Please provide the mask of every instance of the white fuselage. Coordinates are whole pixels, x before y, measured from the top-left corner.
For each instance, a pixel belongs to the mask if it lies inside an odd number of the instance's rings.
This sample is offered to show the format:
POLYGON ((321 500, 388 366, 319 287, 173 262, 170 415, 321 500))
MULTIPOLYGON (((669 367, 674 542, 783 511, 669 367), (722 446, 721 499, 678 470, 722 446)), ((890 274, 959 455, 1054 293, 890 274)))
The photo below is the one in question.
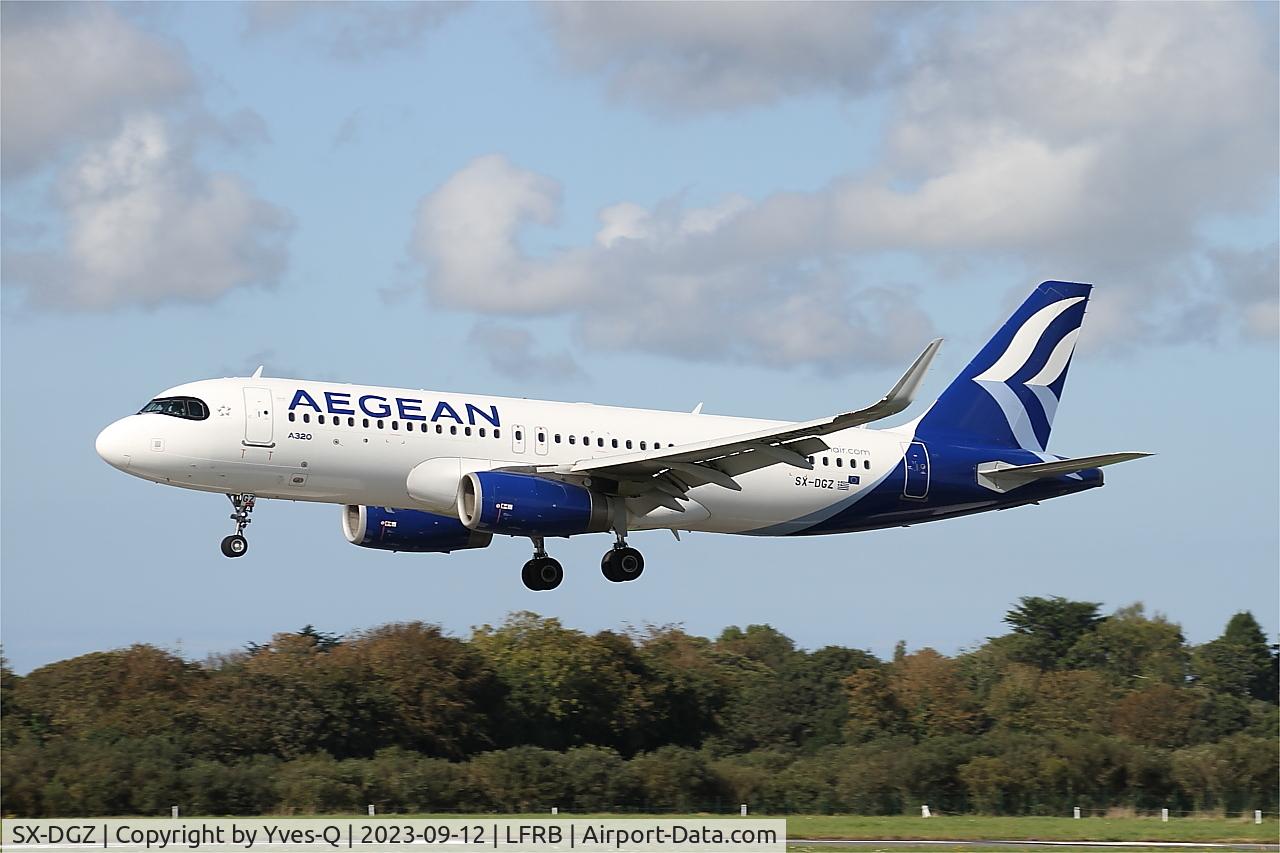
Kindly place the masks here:
MULTIPOLYGON (((144 479, 198 490, 255 494, 259 497, 447 512, 449 508, 415 499, 406 483, 411 470, 430 459, 461 459, 463 471, 514 467, 544 470, 585 460, 738 435, 777 426, 783 422, 708 415, 286 379, 230 378, 195 382, 171 388, 159 397, 196 397, 208 407, 206 419, 186 419, 158 413, 131 415, 109 426, 98 439, 98 453, 117 468, 144 479)), ((708 484, 691 489, 681 511, 639 499, 628 500, 628 529, 665 528, 731 533, 787 533, 791 524, 873 487, 898 467, 911 436, 910 426, 900 431, 853 428, 825 436, 830 449, 813 457, 813 470, 778 464, 739 475, 740 492, 708 484)))

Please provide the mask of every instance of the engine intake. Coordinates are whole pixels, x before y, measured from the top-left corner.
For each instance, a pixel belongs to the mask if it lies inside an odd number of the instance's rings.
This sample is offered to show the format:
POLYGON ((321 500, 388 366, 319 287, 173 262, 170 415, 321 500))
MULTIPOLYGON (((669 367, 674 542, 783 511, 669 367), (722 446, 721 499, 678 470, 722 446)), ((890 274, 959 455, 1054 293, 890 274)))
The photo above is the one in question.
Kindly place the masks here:
POLYGON ((493 534, 467 528, 456 518, 417 510, 349 505, 343 508, 343 529, 348 542, 363 547, 394 551, 447 553, 453 551, 488 547, 493 534))
POLYGON ((473 530, 510 535, 563 536, 610 530, 615 499, 577 485, 530 475, 488 471, 464 474, 458 491, 457 510, 462 524, 473 530))

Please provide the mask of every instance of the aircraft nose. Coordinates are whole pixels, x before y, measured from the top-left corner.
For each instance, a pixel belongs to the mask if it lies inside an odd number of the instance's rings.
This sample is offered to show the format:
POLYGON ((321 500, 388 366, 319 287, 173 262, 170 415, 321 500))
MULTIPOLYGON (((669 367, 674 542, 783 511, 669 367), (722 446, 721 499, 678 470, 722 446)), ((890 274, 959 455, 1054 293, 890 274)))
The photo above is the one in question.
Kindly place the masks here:
POLYGON ((131 455, 132 449, 129 444, 128 437, 129 429, 122 419, 109 425, 99 433, 95 442, 95 449, 99 456, 109 464, 121 470, 128 469, 132 461, 131 455))

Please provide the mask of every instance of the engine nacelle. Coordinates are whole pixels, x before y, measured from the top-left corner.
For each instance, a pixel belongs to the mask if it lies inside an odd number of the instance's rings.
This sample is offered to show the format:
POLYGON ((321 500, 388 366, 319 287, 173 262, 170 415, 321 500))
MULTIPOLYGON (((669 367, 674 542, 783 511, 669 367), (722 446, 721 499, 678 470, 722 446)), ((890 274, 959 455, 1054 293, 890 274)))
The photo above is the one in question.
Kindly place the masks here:
POLYGON ((467 528, 457 518, 416 510, 348 505, 343 508, 343 530, 348 541, 358 546, 393 551, 424 552, 447 552, 488 547, 493 534, 467 528))
POLYGON ((456 504, 460 480, 468 472, 486 470, 494 466, 489 460, 457 457, 438 457, 423 461, 410 470, 406 480, 406 489, 409 496, 432 512, 451 514, 456 504))
POLYGON ((610 530, 616 499, 596 493, 577 485, 532 475, 486 471, 464 474, 458 491, 457 508, 462 524, 473 530, 510 535, 563 536, 610 530))

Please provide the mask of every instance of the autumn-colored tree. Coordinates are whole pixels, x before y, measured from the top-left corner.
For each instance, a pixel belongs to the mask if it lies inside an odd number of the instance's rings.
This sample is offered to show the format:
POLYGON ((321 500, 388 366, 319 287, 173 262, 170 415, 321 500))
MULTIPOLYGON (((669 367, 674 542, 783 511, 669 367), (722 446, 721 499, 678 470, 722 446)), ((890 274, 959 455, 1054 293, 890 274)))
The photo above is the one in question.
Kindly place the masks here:
POLYGON ((889 668, 889 686, 910 727, 918 738, 928 738, 975 732, 980 728, 982 721, 976 699, 960 676, 956 661, 943 656, 931 648, 926 648, 897 659, 889 668))

